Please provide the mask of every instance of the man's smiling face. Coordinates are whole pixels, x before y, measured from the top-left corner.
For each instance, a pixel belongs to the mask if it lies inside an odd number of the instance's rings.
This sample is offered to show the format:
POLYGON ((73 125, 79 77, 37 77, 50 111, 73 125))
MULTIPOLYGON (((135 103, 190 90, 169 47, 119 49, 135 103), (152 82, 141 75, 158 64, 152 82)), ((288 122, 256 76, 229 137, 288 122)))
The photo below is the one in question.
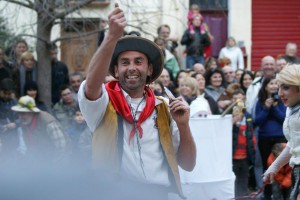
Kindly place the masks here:
POLYGON ((152 67, 153 66, 149 65, 147 57, 142 53, 135 51, 127 51, 119 54, 117 64, 115 67, 115 75, 119 82, 122 88, 128 93, 135 92, 143 91, 147 80, 147 77, 152 75, 152 67))

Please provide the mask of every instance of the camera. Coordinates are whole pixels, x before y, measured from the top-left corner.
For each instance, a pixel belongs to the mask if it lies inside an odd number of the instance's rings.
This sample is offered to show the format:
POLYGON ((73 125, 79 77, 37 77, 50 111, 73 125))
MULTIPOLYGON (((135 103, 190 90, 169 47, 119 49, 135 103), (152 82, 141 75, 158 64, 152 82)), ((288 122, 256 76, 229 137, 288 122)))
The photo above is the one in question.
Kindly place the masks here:
POLYGON ((271 98, 272 97, 274 101, 278 101, 279 99, 279 97, 278 92, 274 92, 271 94, 271 98))

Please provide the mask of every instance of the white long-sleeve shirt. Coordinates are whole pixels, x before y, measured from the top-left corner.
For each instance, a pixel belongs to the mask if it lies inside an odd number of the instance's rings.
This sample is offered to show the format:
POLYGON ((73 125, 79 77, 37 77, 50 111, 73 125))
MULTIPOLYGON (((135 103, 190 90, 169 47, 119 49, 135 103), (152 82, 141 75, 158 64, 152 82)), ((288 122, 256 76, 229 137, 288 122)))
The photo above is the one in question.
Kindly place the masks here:
POLYGON ((297 112, 291 115, 289 114, 290 110, 289 107, 286 112, 287 114, 285 120, 283 124, 283 131, 285 136, 288 141, 287 145, 290 149, 290 151, 291 157, 289 162, 291 166, 298 165, 300 164, 300 111, 297 112))
POLYGON ((240 48, 236 46, 232 47, 223 47, 220 52, 219 54, 219 58, 222 58, 226 57, 230 59, 231 61, 231 66, 234 71, 236 71, 238 69, 244 69, 244 63, 243 54, 240 48))
MULTIPOLYGON (((129 144, 129 135, 132 129, 132 124, 130 124, 125 120, 123 120, 123 128, 124 132, 123 145, 123 154, 121 168, 123 174, 136 181, 137 181, 168 186, 170 185, 168 174, 168 166, 166 162, 160 142, 158 130, 156 126, 156 121, 157 113, 155 108, 153 112, 141 125, 144 132, 142 138, 137 139, 136 134, 129 144), (141 166, 137 140, 139 140, 145 175, 144 177, 141 166)), ((102 96, 98 99, 94 101, 91 101, 87 99, 84 93, 85 81, 81 85, 78 94, 78 100, 81 111, 88 125, 92 132, 96 130, 104 116, 107 107, 109 102, 109 96, 103 84, 102 87, 102 96)), ((122 92, 128 104, 133 108, 133 112, 137 112, 137 120, 145 106, 145 101, 143 101, 137 110, 137 106, 142 98, 136 99, 131 98, 123 89, 122 92)), ((173 145, 176 154, 178 149, 180 140, 178 128, 176 122, 172 119, 171 126, 173 145)), ((156 99, 155 105, 162 103, 160 100, 156 99)))

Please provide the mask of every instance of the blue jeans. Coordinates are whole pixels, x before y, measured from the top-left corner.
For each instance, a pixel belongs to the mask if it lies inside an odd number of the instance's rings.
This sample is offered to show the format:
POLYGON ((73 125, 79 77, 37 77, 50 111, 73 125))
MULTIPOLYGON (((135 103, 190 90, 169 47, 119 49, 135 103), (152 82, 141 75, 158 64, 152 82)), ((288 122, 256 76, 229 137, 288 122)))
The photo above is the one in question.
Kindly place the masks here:
POLYGON ((204 56, 202 55, 187 55, 186 58, 186 69, 192 69, 192 68, 195 63, 199 63, 204 64, 204 56))

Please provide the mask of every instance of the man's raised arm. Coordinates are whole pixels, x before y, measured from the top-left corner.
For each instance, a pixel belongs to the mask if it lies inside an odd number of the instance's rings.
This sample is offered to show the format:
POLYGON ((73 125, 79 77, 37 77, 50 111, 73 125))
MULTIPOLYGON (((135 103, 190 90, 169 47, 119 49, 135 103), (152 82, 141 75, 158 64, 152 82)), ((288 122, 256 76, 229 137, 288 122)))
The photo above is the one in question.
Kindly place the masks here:
POLYGON ((123 12, 119 7, 116 2, 114 10, 110 13, 108 18, 109 22, 109 30, 102 43, 93 56, 90 62, 88 69, 85 88, 85 93, 86 97, 90 100, 96 100, 102 95, 101 86, 104 82, 106 74, 107 75, 111 59, 118 39, 122 37, 126 24, 126 20, 125 16, 123 12))

